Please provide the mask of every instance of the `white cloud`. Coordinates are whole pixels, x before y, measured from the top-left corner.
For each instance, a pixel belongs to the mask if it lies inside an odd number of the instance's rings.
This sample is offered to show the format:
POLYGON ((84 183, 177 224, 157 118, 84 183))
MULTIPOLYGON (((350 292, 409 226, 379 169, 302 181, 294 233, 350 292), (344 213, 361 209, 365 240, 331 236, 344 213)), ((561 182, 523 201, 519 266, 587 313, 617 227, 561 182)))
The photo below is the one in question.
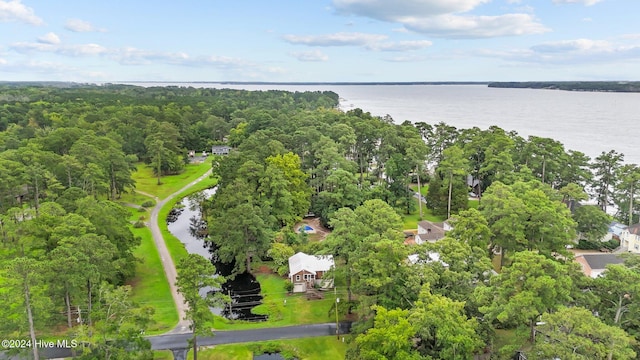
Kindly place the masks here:
POLYGON ((532 34, 538 34, 550 31, 549 29, 537 22, 534 17, 528 14, 508 14, 497 16, 471 16, 443 15, 426 19, 415 18, 406 20, 405 25, 408 29, 433 36, 447 38, 483 38, 532 34))
POLYGON ((384 59, 385 61, 392 62, 419 62, 427 60, 427 57, 421 56, 407 55, 409 56, 398 56, 390 58, 384 59))
POLYGON ((576 4, 583 4, 587 6, 592 6, 604 0, 553 0, 554 3, 576 4))
POLYGON ((329 57, 325 54, 320 51, 316 50, 312 51, 294 52, 290 53, 290 55, 296 58, 300 61, 307 62, 323 62, 328 61, 329 57))
POLYGON ((55 45, 60 43, 60 39, 55 33, 51 32, 48 33, 38 38, 38 42, 45 44, 51 44, 55 45))
POLYGON ((89 22, 83 20, 77 19, 69 19, 65 25, 65 29, 74 32, 104 32, 107 30, 103 29, 97 28, 89 22))
MULTIPOLYGON (((333 0, 333 5, 338 13, 369 17, 378 20, 402 24, 407 29, 427 35, 448 38, 481 38, 507 36, 513 36, 544 33, 550 30, 530 14, 532 10, 529 6, 520 13, 511 13, 499 15, 471 15, 466 13, 491 0, 400 0, 396 1, 378 0, 333 0)), ((519 1, 512 0, 508 3, 518 3, 519 1)))
POLYGON ((580 52, 608 52, 614 50, 614 46, 609 42, 601 40, 581 39, 574 40, 568 40, 545 43, 531 47, 534 52, 543 53, 557 53, 580 52))
POLYGON ((85 44, 63 45, 56 43, 39 42, 35 43, 19 42, 20 43, 15 43, 10 46, 12 49, 20 53, 43 52, 47 52, 74 57, 81 56, 91 56, 105 54, 109 51, 104 47, 97 44, 85 44))
POLYGON ((8 64, 7 60, 6 60, 2 58, 0 58, 0 66, 8 64))
POLYGON ((476 53, 477 55, 484 56, 501 58, 505 60, 521 62, 545 64, 586 64, 617 63, 623 61, 631 60, 636 61, 640 60, 640 43, 619 43, 603 40, 581 39, 576 39, 572 40, 568 40, 544 43, 525 49, 515 49, 503 51, 483 50, 476 53))
POLYGON ((407 41, 391 42, 387 42, 373 43, 366 46, 369 50, 384 51, 407 51, 423 49, 432 45, 432 41, 422 40, 417 40, 415 41, 407 41))
POLYGON ((342 32, 330 34, 305 36, 287 35, 283 37, 285 41, 294 44, 302 44, 310 46, 359 46, 366 45, 370 43, 385 40, 388 36, 375 34, 357 33, 349 33, 342 32))
POLYGON ((396 0, 392 1, 384 0, 333 0, 333 5, 339 13, 359 15, 385 21, 396 21, 401 22, 404 17, 428 17, 452 13, 460 13, 469 11, 484 3, 488 3, 491 0, 396 0))
POLYGON ((0 0, 0 22, 4 22, 17 21, 22 22, 33 25, 41 25, 45 22, 35 14, 32 8, 27 7, 21 3, 21 0, 17 0, 7 1, 0 0))

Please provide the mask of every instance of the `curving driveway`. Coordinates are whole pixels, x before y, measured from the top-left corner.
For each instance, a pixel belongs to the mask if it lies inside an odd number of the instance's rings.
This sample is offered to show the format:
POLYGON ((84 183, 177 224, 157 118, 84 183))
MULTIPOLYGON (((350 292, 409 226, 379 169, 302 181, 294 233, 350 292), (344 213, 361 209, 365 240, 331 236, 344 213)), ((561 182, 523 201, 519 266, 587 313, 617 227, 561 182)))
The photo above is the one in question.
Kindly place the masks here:
POLYGON ((148 225, 150 229, 163 266, 170 289, 173 298, 179 315, 179 321, 176 327, 166 334, 176 334, 189 333, 189 322, 185 320, 185 314, 187 307, 181 294, 177 291, 176 282, 177 274, 175 265, 166 245, 158 224, 158 215, 161 208, 169 201, 182 192, 193 186, 211 175, 211 170, 208 170, 206 173, 177 191, 165 198, 161 200, 150 194, 135 190, 140 194, 155 198, 156 204, 151 213, 148 225))

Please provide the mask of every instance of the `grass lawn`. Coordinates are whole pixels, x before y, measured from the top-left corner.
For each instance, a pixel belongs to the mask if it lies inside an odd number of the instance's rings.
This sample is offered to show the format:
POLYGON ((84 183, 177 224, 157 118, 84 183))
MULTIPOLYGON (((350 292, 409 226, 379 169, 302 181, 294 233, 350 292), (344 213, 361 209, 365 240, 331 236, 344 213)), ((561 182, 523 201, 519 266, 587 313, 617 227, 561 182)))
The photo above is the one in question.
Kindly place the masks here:
POLYGON ((217 317, 214 327, 219 330, 228 330, 285 326, 303 324, 335 322, 335 317, 331 311, 335 298, 333 291, 329 291, 325 292, 325 298, 317 300, 307 300, 304 294, 288 294, 285 288, 285 280, 277 275, 273 274, 258 274, 256 279, 260 282, 261 288, 261 292, 264 297, 263 304, 257 306, 252 310, 256 314, 262 314, 270 316, 268 321, 258 322, 232 321, 221 317, 217 317))
POLYGON ((178 322, 178 315, 161 262, 159 255, 154 243, 150 230, 146 227, 137 229, 132 227, 132 231, 134 235, 141 238, 141 245, 135 250, 134 255, 142 261, 136 265, 136 277, 129 282, 132 287, 132 300, 142 306, 151 306, 155 311, 153 318, 154 322, 146 332, 151 335, 161 333, 171 330, 178 322))
POLYGON ((446 217, 433 215, 430 209, 429 211, 423 202, 422 206, 423 216, 420 220, 419 210, 418 206, 419 206, 418 200, 416 197, 416 210, 409 215, 401 214, 403 221, 403 230, 417 230, 417 223, 422 220, 426 220, 434 222, 441 222, 447 219, 446 217))
MULTIPOLYGON (((148 305, 155 309, 154 322, 148 331, 149 335, 162 333, 171 330, 178 322, 178 315, 160 259, 150 231, 147 227, 137 229, 131 226, 132 233, 141 238, 141 244, 134 252, 135 256, 142 261, 136 265, 136 277, 129 282, 132 287, 132 296, 134 301, 141 305, 148 305)), ((163 198, 180 189, 206 172, 210 167, 209 162, 195 165, 186 165, 184 173, 179 175, 163 177, 164 185, 156 186, 152 171, 143 164, 138 164, 138 171, 133 174, 139 189, 150 194, 163 198), (142 186, 150 183, 155 186, 142 186)), ((214 179, 206 179, 184 192, 164 206, 159 215, 159 225, 174 260, 186 255, 186 251, 181 242, 168 232, 165 219, 168 213, 175 203, 188 194, 216 185, 214 179)), ((142 194, 123 194, 122 202, 139 204, 152 199, 142 194)), ((129 221, 133 223, 143 217, 144 222, 149 220, 150 210, 141 212, 136 209, 129 208, 130 214, 129 221)))
MULTIPOLYGON (((421 195, 426 196, 426 193, 427 195, 429 185, 427 184, 421 186, 421 192, 420 190, 421 195)), ((410 187, 413 191, 417 191, 418 185, 416 184, 411 184, 410 187)))
MULTIPOLYGON (((434 222, 441 222, 447 219, 445 216, 437 216, 432 214, 431 210, 427 209, 424 203, 422 204, 423 216, 420 220, 418 204, 419 199, 415 199, 416 203, 416 210, 409 215, 401 214, 403 221, 403 230, 417 230, 417 223, 422 220, 426 220, 434 222)), ((479 205, 478 199, 468 200, 468 208, 473 208, 477 209, 479 205)), ((426 195, 428 189, 428 185, 424 185, 421 189, 422 196, 426 195)), ((413 184, 409 186, 415 191, 417 190, 417 184, 413 184)))
MULTIPOLYGON (((338 359, 344 359, 347 347, 346 343, 338 340, 332 336, 320 337, 271 341, 248 343, 219 345, 212 348, 202 350, 198 352, 198 358, 204 360, 253 360, 254 351, 261 354, 260 348, 279 349, 283 352, 288 352, 294 354, 299 360, 315 360, 338 359)), ((188 359, 193 359, 193 355, 190 350, 188 359)))
POLYGON ((132 177, 136 182, 136 189, 146 193, 152 194, 162 199, 179 190, 186 185, 199 177, 208 171, 211 167, 210 161, 205 161, 199 164, 187 164, 184 170, 181 174, 165 176, 161 177, 161 185, 157 185, 157 179, 154 175, 152 167, 143 163, 137 163, 137 171, 133 173, 132 177))

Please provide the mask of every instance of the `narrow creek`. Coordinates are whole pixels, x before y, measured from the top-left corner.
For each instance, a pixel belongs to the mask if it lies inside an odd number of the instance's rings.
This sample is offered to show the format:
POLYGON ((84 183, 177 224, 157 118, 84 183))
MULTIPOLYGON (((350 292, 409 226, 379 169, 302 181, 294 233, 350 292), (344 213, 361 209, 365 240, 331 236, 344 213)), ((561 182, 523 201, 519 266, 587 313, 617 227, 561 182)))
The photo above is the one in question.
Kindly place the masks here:
MULTIPOLYGON (((216 250, 209 247, 205 241, 207 230, 206 222, 202 217, 200 204, 204 199, 208 199, 215 194, 216 188, 211 188, 196 193, 182 199, 170 212, 166 220, 170 232, 183 243, 188 253, 198 254, 209 259, 216 258, 211 255, 216 250)), ((223 309, 212 309, 213 312, 226 318, 231 319, 253 321, 266 321, 266 316, 253 314, 251 310, 262 303, 261 289, 259 284, 253 275, 245 273, 236 276, 232 281, 225 282, 219 290, 231 296, 232 303, 223 309)), ((218 262, 213 262, 218 275, 228 276, 233 268, 233 264, 225 264, 218 262)), ((214 289, 205 288, 200 290, 203 296, 214 289)))

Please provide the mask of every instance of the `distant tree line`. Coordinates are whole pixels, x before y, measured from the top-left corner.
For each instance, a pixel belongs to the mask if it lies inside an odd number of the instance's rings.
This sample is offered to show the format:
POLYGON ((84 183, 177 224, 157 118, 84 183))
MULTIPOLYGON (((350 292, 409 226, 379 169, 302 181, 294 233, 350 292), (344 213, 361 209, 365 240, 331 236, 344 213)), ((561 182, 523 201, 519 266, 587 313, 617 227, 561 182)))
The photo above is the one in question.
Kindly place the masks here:
POLYGON ((564 81, 560 82, 493 82, 488 84, 489 87, 502 88, 519 88, 542 89, 558 90, 577 91, 591 91, 614 92, 640 92, 640 82, 634 81, 564 81))

